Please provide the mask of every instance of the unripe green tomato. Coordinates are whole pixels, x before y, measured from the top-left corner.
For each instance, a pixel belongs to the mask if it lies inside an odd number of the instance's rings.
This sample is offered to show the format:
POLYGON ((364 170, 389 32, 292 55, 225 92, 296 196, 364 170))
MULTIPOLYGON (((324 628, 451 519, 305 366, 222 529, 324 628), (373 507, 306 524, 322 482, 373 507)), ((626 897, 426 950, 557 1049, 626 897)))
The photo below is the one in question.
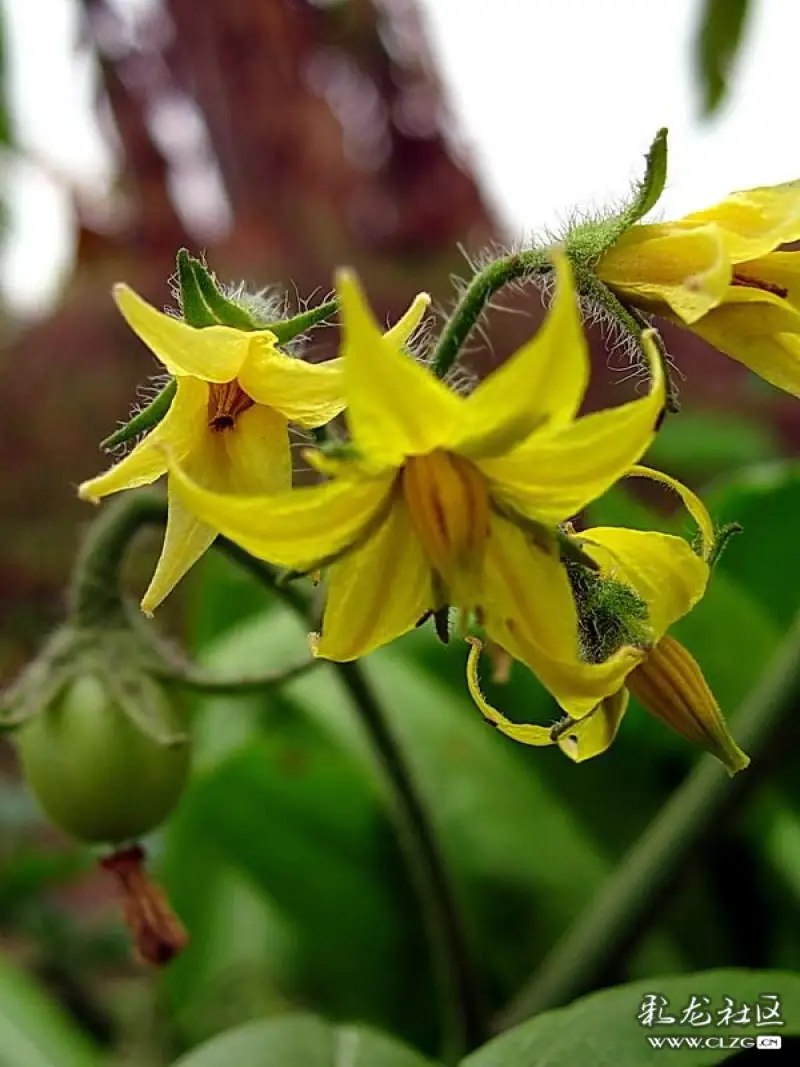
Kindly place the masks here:
MULTIPOLYGON (((76 677, 51 705, 23 726, 17 733, 18 749, 25 777, 47 815, 56 824, 80 841, 116 843, 136 838, 153 829, 169 815, 180 797, 189 770, 190 744, 168 747, 161 745, 140 731, 109 697, 101 679, 89 674, 76 677)), ((165 693, 165 716, 175 718, 165 693)))

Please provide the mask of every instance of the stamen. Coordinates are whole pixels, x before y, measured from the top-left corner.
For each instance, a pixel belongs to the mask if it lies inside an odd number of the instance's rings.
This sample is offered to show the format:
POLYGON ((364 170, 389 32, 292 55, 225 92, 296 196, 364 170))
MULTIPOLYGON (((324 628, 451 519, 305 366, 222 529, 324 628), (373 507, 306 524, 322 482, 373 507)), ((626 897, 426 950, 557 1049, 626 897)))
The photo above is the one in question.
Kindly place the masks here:
POLYGON ((732 285, 737 286, 753 288, 768 292, 781 298, 788 298, 788 289, 771 282, 753 278, 734 272, 732 279, 732 285))
POLYGON ((225 383, 211 383, 208 402, 208 424, 210 429, 215 432, 220 432, 234 428, 236 418, 255 403, 235 379, 225 383))

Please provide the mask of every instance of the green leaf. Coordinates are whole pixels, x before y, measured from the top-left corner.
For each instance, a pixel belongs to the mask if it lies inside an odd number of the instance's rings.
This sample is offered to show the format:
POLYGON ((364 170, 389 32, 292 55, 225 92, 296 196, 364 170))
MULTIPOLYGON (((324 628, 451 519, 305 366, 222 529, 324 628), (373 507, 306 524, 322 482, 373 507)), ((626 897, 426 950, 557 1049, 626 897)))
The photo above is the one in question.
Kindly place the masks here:
POLYGON ((5 1067, 101 1067, 101 1055, 90 1040, 46 994, 37 983, 0 957, 0 1066, 5 1067))
POLYGON ((462 1067, 575 1067, 581 1063, 595 1067, 653 1067, 672 1062, 697 1067, 722 1063, 737 1054, 733 1049, 696 1049, 687 1054, 687 1049, 653 1048, 647 1038, 665 1035, 723 1036, 776 1033, 786 1036, 800 1033, 800 976, 788 972, 729 969, 655 978, 599 992, 575 1001, 567 1007, 542 1014, 501 1035, 462 1061, 462 1067), (668 1014, 678 1018, 692 996, 712 998, 708 1009, 715 1021, 715 1011, 723 1008, 723 995, 754 1007, 761 994, 776 994, 780 997, 783 1028, 742 1026, 693 1028, 687 1024, 642 1026, 637 1017, 646 994, 664 995, 670 1004, 668 1014))
POLYGON ((277 1019, 259 1020, 220 1035, 177 1061, 173 1067, 319 1067, 433 1067, 433 1062, 390 1038, 362 1026, 354 1025, 336 1027, 312 1015, 296 1015, 277 1019))
POLYGON ((694 46, 694 64, 702 100, 702 114, 709 118, 721 105, 727 92, 731 73, 742 43, 749 7, 749 0, 705 0, 696 34, 694 46))

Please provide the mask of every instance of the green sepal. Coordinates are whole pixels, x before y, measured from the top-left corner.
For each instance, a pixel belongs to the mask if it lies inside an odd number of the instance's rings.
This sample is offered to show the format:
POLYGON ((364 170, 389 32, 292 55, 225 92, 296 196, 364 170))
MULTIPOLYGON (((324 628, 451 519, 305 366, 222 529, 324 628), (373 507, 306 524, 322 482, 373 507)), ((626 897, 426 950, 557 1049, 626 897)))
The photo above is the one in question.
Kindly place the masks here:
POLYGON ((249 332, 272 327, 257 323, 247 310, 235 301, 226 297, 220 289, 213 274, 199 260, 189 257, 197 286, 202 297, 218 324, 249 332))
POLYGON ((591 270, 606 251, 633 225, 656 205, 664 189, 667 173, 667 128, 662 128, 657 133, 645 157, 645 172, 643 178, 635 186, 632 198, 623 210, 607 217, 579 223, 570 229, 564 239, 564 249, 577 272, 591 270))
POLYGON ((171 379, 161 390, 146 407, 139 411, 124 425, 112 434, 100 442, 100 450, 110 452, 158 424, 165 416, 171 404, 177 389, 177 383, 176 379, 171 379))
MULTIPOLYGON (((708 563, 710 568, 714 568, 718 562, 723 552, 732 538, 743 531, 743 527, 737 522, 732 522, 717 527, 714 532, 714 543, 708 557, 708 563)), ((702 550, 697 553, 702 555, 702 550)))
POLYGON ((195 328, 202 328, 216 325, 220 322, 213 313, 205 299, 198 283, 198 276, 195 266, 202 271, 202 264, 189 254, 187 250, 182 248, 178 251, 176 259, 176 270, 178 286, 178 297, 183 317, 186 323, 195 328))
POLYGON ((333 317, 338 310, 338 299, 332 299, 287 319, 268 324, 264 328, 268 329, 275 334, 278 343, 285 343, 333 317))
POLYGON ((630 586, 591 570, 562 554, 576 606, 582 655, 589 663, 604 663, 622 647, 630 645, 645 648, 651 644, 647 604, 630 586))

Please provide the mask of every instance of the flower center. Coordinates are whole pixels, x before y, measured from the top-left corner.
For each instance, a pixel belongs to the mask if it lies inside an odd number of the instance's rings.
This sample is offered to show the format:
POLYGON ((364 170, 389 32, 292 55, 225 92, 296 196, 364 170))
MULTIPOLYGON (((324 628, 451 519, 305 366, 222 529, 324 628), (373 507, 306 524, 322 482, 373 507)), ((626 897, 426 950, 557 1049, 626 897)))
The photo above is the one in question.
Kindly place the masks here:
POLYGON ((234 428, 236 418, 255 403, 250 396, 241 388, 236 379, 225 383, 211 383, 208 401, 208 427, 215 432, 220 432, 234 428))
POLYGON ((460 572, 477 570, 481 562, 489 528, 489 503, 485 480, 472 463, 454 454, 438 450, 426 455, 407 458, 401 476, 402 489, 412 520, 429 560, 438 573, 450 581, 460 572))
POLYGON ((789 290, 776 284, 747 276, 738 273, 734 273, 732 279, 732 285, 753 288, 771 293, 781 298, 786 298, 789 290))

